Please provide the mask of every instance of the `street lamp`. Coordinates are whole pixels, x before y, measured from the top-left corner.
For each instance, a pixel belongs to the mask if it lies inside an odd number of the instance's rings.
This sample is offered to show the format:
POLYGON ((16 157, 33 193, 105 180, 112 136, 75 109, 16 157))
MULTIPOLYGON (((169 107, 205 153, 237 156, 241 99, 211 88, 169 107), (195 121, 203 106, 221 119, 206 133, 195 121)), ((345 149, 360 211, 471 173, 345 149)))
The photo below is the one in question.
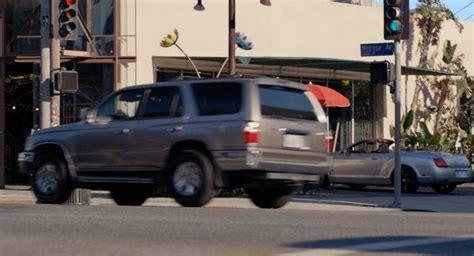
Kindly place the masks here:
MULTIPOLYGON (((228 70, 229 76, 236 74, 235 73, 235 67, 236 63, 235 56, 235 6, 235 0, 229 0, 229 27, 228 25, 229 30, 228 35, 229 39, 228 46, 229 72, 228 70)), ((202 0, 198 0, 196 6, 195 4, 194 9, 198 11, 202 11, 206 8, 202 5, 202 0)), ((260 4, 267 6, 271 6, 271 4, 270 0, 260 0, 260 4)))

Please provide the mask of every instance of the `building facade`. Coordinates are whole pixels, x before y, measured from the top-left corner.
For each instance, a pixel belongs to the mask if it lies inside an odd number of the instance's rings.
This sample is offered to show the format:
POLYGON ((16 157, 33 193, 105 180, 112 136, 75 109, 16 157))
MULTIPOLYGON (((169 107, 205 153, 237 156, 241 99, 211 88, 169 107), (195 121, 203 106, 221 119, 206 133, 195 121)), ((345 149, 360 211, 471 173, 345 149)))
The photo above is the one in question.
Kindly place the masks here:
MULTIPOLYGON (((370 86, 368 72, 350 66, 350 61, 394 60, 393 56, 360 57, 360 44, 383 42, 383 12, 381 6, 367 0, 347 1, 273 0, 270 7, 261 5, 255 0, 236 0, 236 30, 244 33, 251 38, 255 46, 251 51, 237 50, 237 73, 264 75, 329 86, 341 92, 351 100, 352 107, 344 109, 328 109, 332 130, 337 131, 337 147, 342 147, 357 139, 368 137, 390 137, 390 125, 393 125, 394 111, 392 96, 388 88, 370 86), (265 58, 268 62, 247 63, 249 59, 258 60, 265 58)), ((228 1, 214 0, 203 1, 206 7, 204 11, 193 10, 194 2, 185 0, 165 1, 123 0, 79 0, 81 19, 78 40, 62 42, 61 66, 79 72, 79 93, 61 96, 61 122, 66 123, 77 121, 81 107, 93 107, 107 94, 117 89, 131 85, 158 82, 182 75, 195 75, 194 69, 176 47, 164 48, 160 46, 161 38, 174 29, 179 31, 178 43, 195 61, 202 76, 215 78, 228 52, 228 1)), ((15 171, 16 153, 21 149, 25 137, 39 125, 40 26, 40 0, 0 0, 1 59, 0 64, 0 128, 3 132, 0 141, 4 146, 4 169, 8 177, 15 171)), ((474 74, 474 23, 465 21, 463 33, 458 33, 454 25, 448 22, 443 27, 440 42, 449 39, 458 46, 457 51, 465 55, 467 73, 474 74)), ((417 48, 420 33, 412 27, 411 39, 403 43, 402 63, 406 66, 417 66, 419 55, 417 48)), ((404 76, 402 80, 402 114, 409 109, 415 85, 415 76, 404 76)), ((439 47, 433 51, 441 52, 439 47)))

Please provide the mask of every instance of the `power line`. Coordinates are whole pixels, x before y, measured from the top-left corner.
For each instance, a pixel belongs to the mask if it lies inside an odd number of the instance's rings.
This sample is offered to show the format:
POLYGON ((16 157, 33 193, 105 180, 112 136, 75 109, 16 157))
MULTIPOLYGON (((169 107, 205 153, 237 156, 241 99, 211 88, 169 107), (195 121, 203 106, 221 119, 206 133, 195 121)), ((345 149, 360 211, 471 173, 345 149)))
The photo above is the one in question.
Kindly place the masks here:
POLYGON ((465 6, 460 9, 453 14, 455 15, 461 11, 465 9, 474 3, 474 0, 472 1, 465 6))
POLYGON ((465 20, 467 20, 473 16, 474 14, 471 14, 471 15, 465 18, 465 20))

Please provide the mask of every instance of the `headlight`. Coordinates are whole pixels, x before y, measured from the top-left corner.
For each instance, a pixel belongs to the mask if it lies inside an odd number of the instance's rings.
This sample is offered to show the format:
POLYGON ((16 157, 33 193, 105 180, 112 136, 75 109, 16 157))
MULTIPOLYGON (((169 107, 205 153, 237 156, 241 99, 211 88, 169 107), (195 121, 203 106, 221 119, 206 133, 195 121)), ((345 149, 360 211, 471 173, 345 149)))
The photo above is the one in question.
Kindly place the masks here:
POLYGON ((28 136, 25 141, 25 150, 31 150, 32 148, 32 141, 31 136, 28 136))

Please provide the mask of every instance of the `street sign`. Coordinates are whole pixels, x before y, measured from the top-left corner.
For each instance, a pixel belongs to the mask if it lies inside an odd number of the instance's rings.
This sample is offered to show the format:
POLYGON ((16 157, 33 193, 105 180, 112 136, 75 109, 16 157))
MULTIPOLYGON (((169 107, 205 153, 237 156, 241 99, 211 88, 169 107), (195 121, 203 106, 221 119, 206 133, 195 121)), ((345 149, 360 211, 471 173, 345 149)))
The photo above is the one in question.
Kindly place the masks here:
POLYGON ((369 56, 380 56, 393 55, 394 53, 394 43, 375 43, 373 44, 361 44, 361 55, 362 57, 369 56))

